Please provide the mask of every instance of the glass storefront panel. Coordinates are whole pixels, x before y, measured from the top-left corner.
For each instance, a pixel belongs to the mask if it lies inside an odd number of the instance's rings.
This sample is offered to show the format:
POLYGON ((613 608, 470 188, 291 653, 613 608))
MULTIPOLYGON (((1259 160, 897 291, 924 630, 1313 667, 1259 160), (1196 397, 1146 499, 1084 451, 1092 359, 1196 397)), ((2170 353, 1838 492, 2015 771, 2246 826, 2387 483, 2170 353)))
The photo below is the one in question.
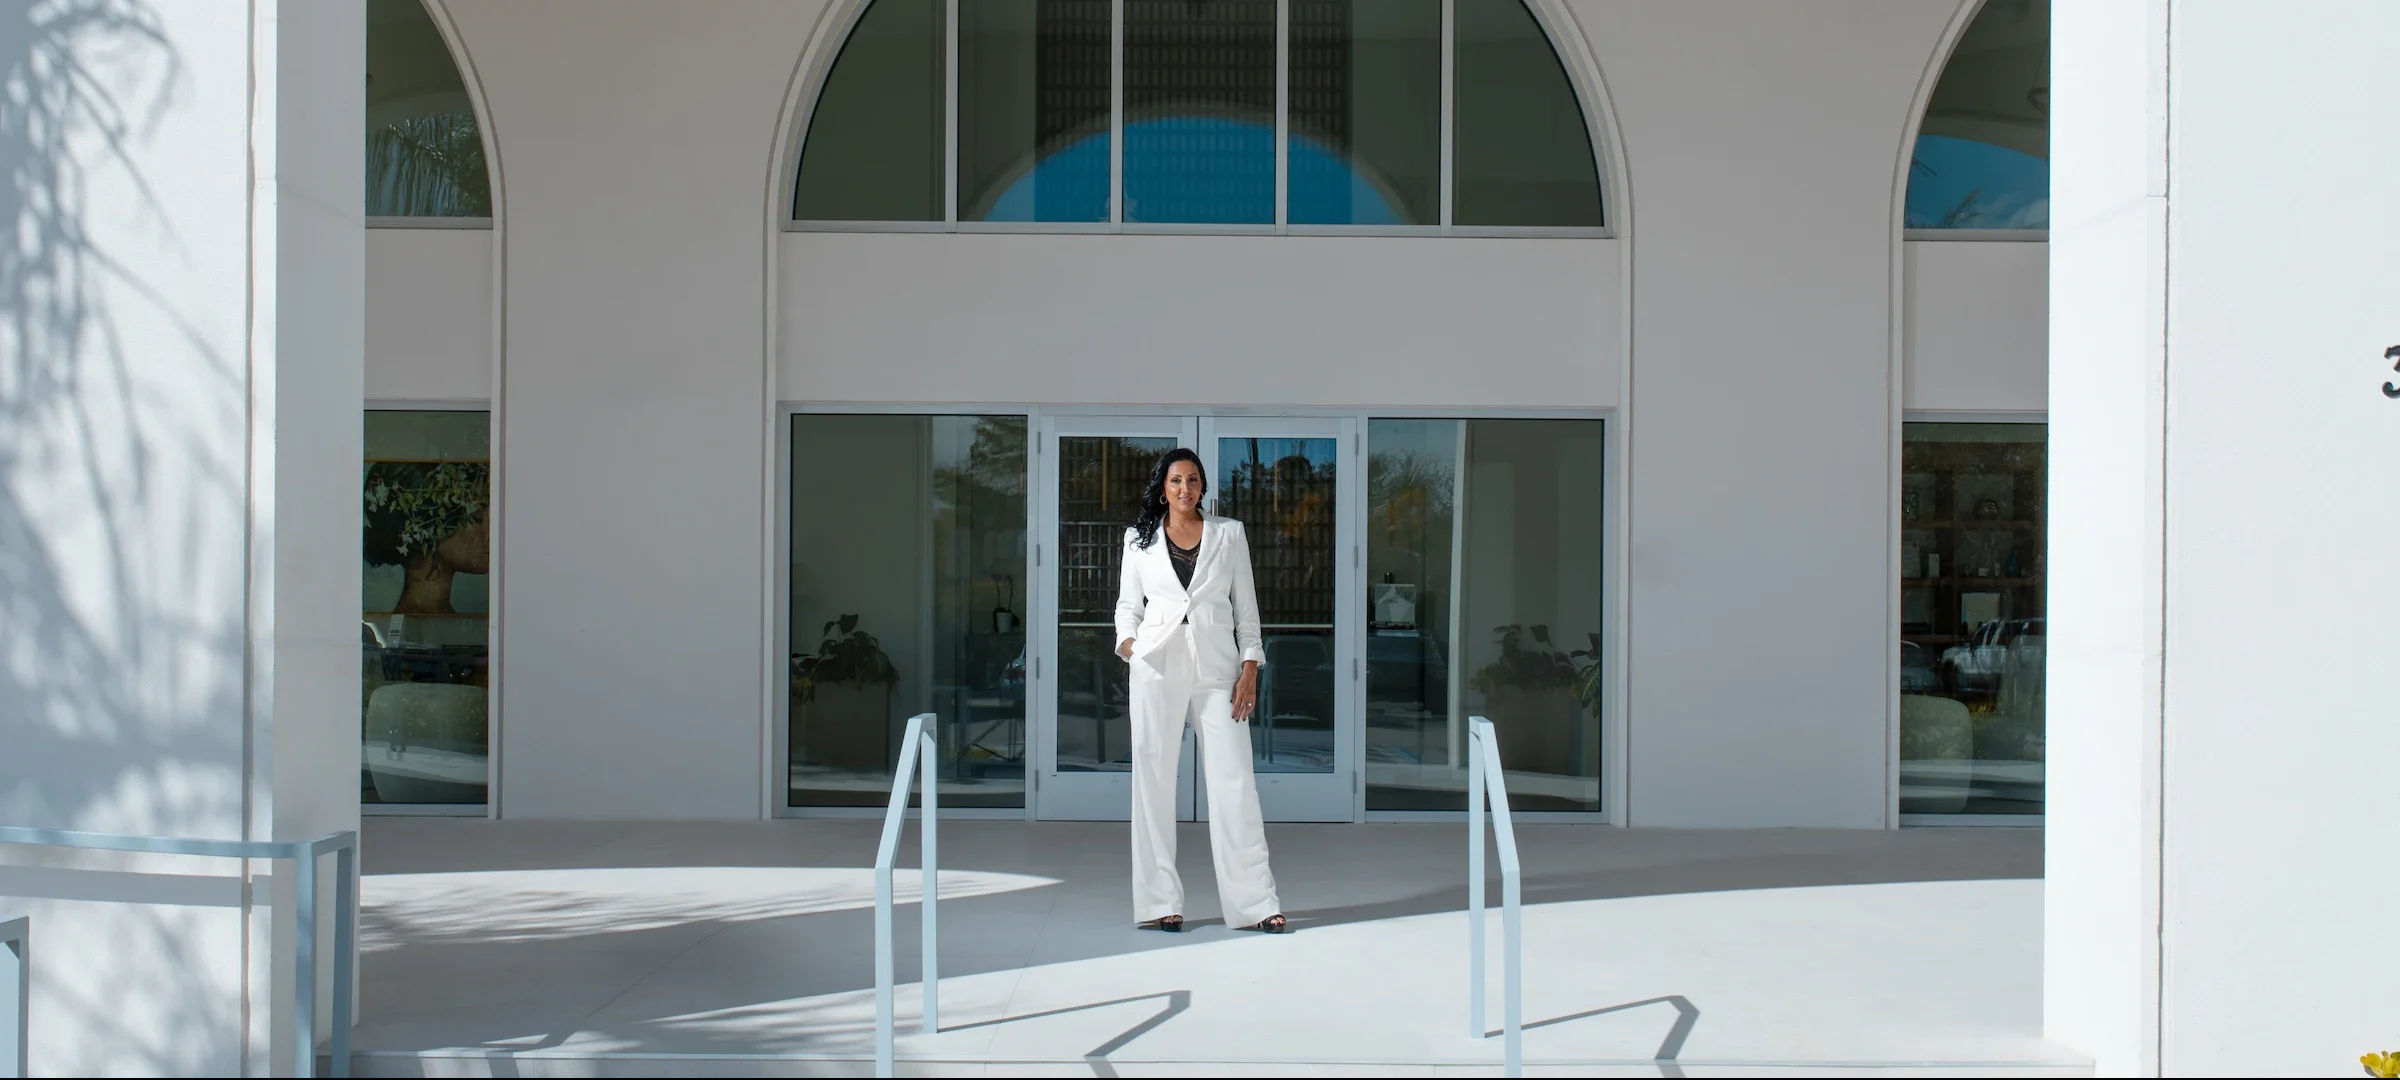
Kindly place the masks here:
POLYGON ((1913 151, 1904 211, 1905 226, 1912 229, 2047 229, 2049 192, 2048 139, 2050 3, 2046 0, 1987 0, 1950 55, 1927 107, 1913 151))
POLYGON ((1521 0, 1455 0, 1454 143, 1454 223, 1469 226, 1598 227, 1605 224, 1601 188, 1588 125, 1573 86, 1542 28, 1521 0))
POLYGON ((362 802, 370 804, 481 804, 487 801, 489 767, 490 413, 481 411, 375 411, 366 412, 363 482, 362 663, 362 802))
POLYGON ((938 770, 945 807, 1023 807, 1026 740, 1026 502, 1028 426, 1024 416, 802 415, 792 417, 790 492, 788 806, 880 806, 887 803, 907 717, 930 710, 939 717, 938 770))
POLYGON ((1249 545, 1266 660, 1261 672, 1256 713, 1250 725, 1256 772, 1329 774, 1335 769, 1336 695, 1337 439, 1226 437, 1218 440, 1219 459, 1213 471, 1217 514, 1243 522, 1249 545))
POLYGON ((811 117, 794 190, 793 217, 805 221, 941 221, 945 194, 947 63, 945 0, 875 0, 860 17, 830 71, 811 117))
POLYGON ((1131 734, 1126 665, 1116 654, 1115 619, 1126 530, 1138 514, 1140 500, 1156 461, 1179 444, 1174 437, 1064 436, 1058 437, 1058 670, 1056 712, 1056 766, 1059 772, 1129 772, 1131 734))
POLYGON ((1271 224, 1275 216, 1275 145, 1278 61, 1276 0, 1220 0, 1202 5, 1179 0, 1125 0, 1123 221, 1156 223, 1271 224))
POLYGON ((959 6, 959 221, 1100 222, 1107 221, 1111 162, 1111 15, 1108 0, 972 0, 959 6))
POLYGON ((981 0, 957 4, 956 56, 947 55, 944 0, 874 0, 849 35, 812 107, 793 196, 795 221, 943 222, 946 209, 960 222, 1098 223, 1111 221, 1111 187, 1122 201, 1113 220, 1136 224, 1418 227, 1444 223, 1474 227, 1599 228, 1607 220, 1588 118, 1567 68, 1525 0, 1454 0, 1449 21, 1442 0, 981 0), (955 86, 956 149, 945 148, 946 96, 955 86), (955 207, 944 207, 945 165, 956 168, 955 207), (1453 160, 1443 161, 1445 115, 1451 119, 1453 160))
POLYGON ((1440 221, 1441 0, 1293 0, 1291 7, 1288 220, 1296 224, 1347 225, 1437 225, 1440 221))
POLYGON ((488 217, 492 214, 489 180, 479 123, 453 56, 437 26, 419 0, 367 0, 365 214, 370 217, 488 217))
POLYGON ((1365 654, 1366 805, 1369 810, 1464 808, 1465 727, 1450 689, 1454 681, 1452 647, 1459 462, 1464 420, 1372 420, 1369 424, 1367 517, 1364 530, 1368 613, 1365 654))
POLYGON ((1466 802, 1466 717, 1483 714, 1496 725, 1513 805, 1523 810, 1600 811, 1605 423, 1597 420, 1376 420, 1369 423, 1366 540, 1366 807, 1370 810, 1464 809, 1466 802))
POLYGON ((2044 714, 2046 495, 2046 425, 1908 423, 1904 427, 1901 509, 1900 810, 1912 814, 2039 814, 2043 808, 2045 741, 2044 714))

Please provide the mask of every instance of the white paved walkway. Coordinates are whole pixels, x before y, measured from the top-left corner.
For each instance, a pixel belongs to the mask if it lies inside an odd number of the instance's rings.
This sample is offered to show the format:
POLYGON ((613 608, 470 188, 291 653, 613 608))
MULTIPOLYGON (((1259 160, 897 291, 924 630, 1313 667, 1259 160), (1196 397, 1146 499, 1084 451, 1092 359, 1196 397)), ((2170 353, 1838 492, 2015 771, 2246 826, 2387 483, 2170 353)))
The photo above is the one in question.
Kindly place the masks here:
MULTIPOLYGON (((871 822, 633 825, 370 818, 365 837, 362 1075, 864 1075, 873 1050, 871 822)), ((2078 1057, 2040 1039, 2040 832, 2016 829, 1702 832, 1529 825, 1520 831, 1527 876, 1527 1054, 1531 1075, 1908 1074, 2084 1074, 2078 1057)), ((1452 824, 1271 826, 1277 873, 1299 933, 1279 938, 1227 931, 1215 918, 1204 827, 1187 826, 1181 850, 1196 932, 1168 935, 1131 930, 1122 825, 944 822, 942 1034, 901 1039, 904 1075, 1497 1075, 1499 1040, 1471 1040, 1464 1029, 1464 827, 1452 824)), ((903 1032, 917 1018, 915 907, 900 909, 903 1032)))

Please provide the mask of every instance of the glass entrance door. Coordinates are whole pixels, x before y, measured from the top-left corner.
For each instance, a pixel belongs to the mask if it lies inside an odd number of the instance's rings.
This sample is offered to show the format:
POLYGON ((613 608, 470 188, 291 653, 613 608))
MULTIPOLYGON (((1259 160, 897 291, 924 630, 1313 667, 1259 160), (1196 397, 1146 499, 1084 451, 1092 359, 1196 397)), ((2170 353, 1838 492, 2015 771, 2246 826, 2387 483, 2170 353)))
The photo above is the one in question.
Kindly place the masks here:
MULTIPOLYGON (((1357 817, 1359 613, 1340 598, 1357 595, 1354 419, 1056 416, 1042 422, 1039 506, 1048 520, 1033 527, 1041 595, 1037 608, 1032 698, 1038 715, 1036 813, 1044 819, 1123 820, 1130 811, 1130 728, 1125 664, 1114 655, 1114 619, 1125 528, 1133 521, 1151 470, 1161 455, 1180 446, 1195 449, 1209 468, 1211 513, 1243 521, 1249 541, 1267 662, 1260 675, 1258 706, 1250 725, 1253 762, 1265 817, 1282 821, 1350 821, 1357 817)), ((1198 783, 1193 737, 1186 731, 1179 770, 1178 815, 1187 820, 1206 818, 1205 794, 1198 783)))
MULTIPOLYGON (((1036 812, 1041 819, 1124 820, 1130 817, 1130 734, 1126 664, 1115 653, 1114 617, 1126 528, 1134 521, 1152 468, 1165 452, 1197 442, 1196 420, 1171 416, 1059 416, 1042 421, 1039 503, 1048 521, 1035 525, 1037 574, 1043 596, 1037 606, 1035 683, 1039 736, 1036 812)), ((1179 774, 1178 817, 1194 817, 1192 740, 1187 732, 1179 774)))
MULTIPOLYGON (((1341 598, 1357 595, 1356 516, 1353 512, 1355 420, 1347 419, 1219 417, 1200 422, 1200 453, 1209 466, 1213 514, 1241 521, 1249 543, 1266 660, 1259 676, 1258 705, 1249 724, 1255 774, 1266 819, 1286 821, 1350 821, 1356 816, 1358 644, 1358 612, 1341 598)), ((1205 790, 1196 795, 1200 816, 1206 817, 1205 790)))

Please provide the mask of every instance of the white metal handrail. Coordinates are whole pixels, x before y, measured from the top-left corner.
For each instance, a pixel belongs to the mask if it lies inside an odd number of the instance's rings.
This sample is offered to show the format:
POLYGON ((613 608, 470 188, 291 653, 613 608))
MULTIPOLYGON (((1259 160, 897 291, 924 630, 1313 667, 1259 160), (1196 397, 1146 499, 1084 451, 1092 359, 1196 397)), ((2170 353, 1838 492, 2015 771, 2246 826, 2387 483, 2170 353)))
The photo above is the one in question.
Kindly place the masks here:
POLYGON ((15 1024, 9 1034, 14 1046, 0 1051, 0 1060, 13 1063, 12 1077, 23 1078, 29 1076, 29 1000, 30 990, 29 919, 23 915, 11 918, 0 918, 0 946, 14 958, 15 979, 0 979, 14 995, 15 1024))
POLYGON ((893 913, 894 903, 894 863, 906 812, 912 770, 923 792, 920 819, 921 852, 920 861, 922 1033, 938 1033, 937 901, 938 897, 937 821, 938 817, 937 755, 933 732, 935 714, 923 713, 909 719, 878 847, 875 869, 875 946, 877 1026, 876 1035, 876 1077, 894 1076, 895 1054, 893 913))
POLYGON ((1469 718, 1469 882, 1470 1026, 1472 1038, 1486 1038, 1485 935, 1486 909, 1484 839, 1486 802, 1488 797, 1502 881, 1504 993, 1504 1076, 1522 1076, 1522 931, 1520 867, 1496 734, 1491 721, 1481 715, 1469 718))
MULTIPOLYGON (((335 909, 330 1074, 338 1078, 350 1075, 353 967, 357 949, 357 832, 344 830, 309 841, 247 841, 131 835, 0 826, 0 843, 52 847, 246 859, 291 860, 294 866, 295 938, 293 997, 293 1048, 296 1076, 314 1076, 316 1060, 317 861, 327 853, 336 854, 335 909)), ((20 979, 28 967, 20 950, 20 979)), ((20 1039, 19 1055, 26 1052, 20 1039)))

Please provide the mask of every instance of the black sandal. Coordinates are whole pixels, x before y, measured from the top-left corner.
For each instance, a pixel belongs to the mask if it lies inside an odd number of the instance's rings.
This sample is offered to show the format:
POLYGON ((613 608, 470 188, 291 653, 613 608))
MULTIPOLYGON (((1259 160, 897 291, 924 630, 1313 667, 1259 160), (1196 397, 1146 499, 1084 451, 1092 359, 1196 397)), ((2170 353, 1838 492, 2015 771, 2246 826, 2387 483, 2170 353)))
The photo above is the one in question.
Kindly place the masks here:
POLYGON ((1179 915, 1170 915, 1137 924, 1137 929, 1156 930, 1169 933, 1179 933, 1183 931, 1184 925, 1184 918, 1179 915))
POLYGON ((1291 932, 1291 925, 1284 915, 1279 913, 1270 916, 1258 923, 1243 929, 1264 933, 1275 934, 1283 934, 1291 932))

